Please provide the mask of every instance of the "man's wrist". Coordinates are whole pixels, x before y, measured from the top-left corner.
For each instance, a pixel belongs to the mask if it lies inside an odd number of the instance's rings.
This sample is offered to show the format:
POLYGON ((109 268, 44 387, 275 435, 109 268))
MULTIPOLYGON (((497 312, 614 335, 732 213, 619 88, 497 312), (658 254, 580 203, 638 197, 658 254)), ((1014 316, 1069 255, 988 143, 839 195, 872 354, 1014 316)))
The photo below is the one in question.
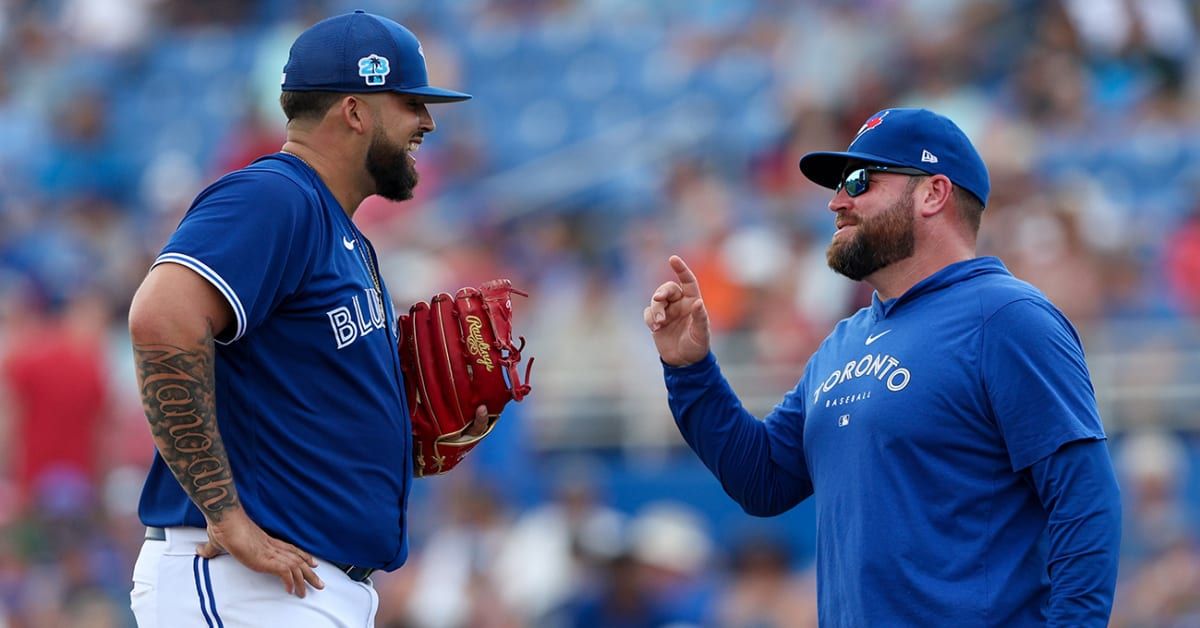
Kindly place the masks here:
POLYGON ((235 498, 234 502, 225 506, 215 511, 203 512, 208 526, 220 528, 235 526, 248 518, 239 501, 235 498))

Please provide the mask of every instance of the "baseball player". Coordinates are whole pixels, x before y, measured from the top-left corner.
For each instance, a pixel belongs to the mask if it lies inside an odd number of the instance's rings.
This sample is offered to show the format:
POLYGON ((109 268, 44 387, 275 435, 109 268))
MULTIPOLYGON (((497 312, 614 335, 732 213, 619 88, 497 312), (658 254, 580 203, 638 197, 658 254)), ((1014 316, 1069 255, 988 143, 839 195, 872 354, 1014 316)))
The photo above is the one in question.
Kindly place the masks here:
POLYGON ((746 512, 764 517, 780 513, 813 495, 816 507, 819 620, 823 626, 1105 626, 1109 616, 1116 579, 1120 523, 1119 495, 1079 337, 1064 315, 1034 287, 1013 277, 997 258, 976 257, 976 236, 990 187, 986 167, 968 138, 952 121, 925 109, 888 109, 869 118, 847 151, 806 154, 799 166, 809 179, 836 192, 829 204, 837 229, 826 254, 831 269, 875 288, 872 304, 837 324, 808 363, 797 385, 761 423, 742 408, 710 351, 709 325, 697 278, 679 256, 669 262, 677 278, 656 289, 643 314, 664 365, 671 410, 686 441, 746 512))
MULTIPOLYGON (((198 196, 133 298, 130 327, 143 403, 158 448, 138 507, 147 535, 134 571, 131 605, 140 627, 241 626, 372 626, 378 599, 369 578, 374 569, 395 570, 407 560, 406 507, 412 475, 411 430, 397 349, 397 319, 372 246, 352 221, 357 206, 372 193, 397 201, 409 199, 418 179, 413 155, 435 125, 426 104, 467 100, 471 95, 429 86, 421 43, 408 29, 386 18, 358 11, 318 22, 295 40, 283 74, 281 103, 288 120, 284 148, 218 180, 198 196)), ((478 431, 487 418, 476 411, 478 431)))

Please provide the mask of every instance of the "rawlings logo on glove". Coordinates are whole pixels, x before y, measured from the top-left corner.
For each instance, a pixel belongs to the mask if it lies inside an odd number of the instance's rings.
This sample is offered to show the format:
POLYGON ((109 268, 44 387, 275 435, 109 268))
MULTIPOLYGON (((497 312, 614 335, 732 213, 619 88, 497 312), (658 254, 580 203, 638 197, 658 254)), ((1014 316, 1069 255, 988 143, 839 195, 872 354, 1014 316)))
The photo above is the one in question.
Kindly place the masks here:
POLYGON ((511 323, 512 313, 511 294, 528 295, 513 288, 509 279, 486 281, 480 288, 464 287, 452 297, 445 292, 434 296, 430 303, 418 302, 400 320, 401 331, 400 356, 413 430, 414 470, 417 477, 443 473, 455 467, 494 427, 504 406, 510 401, 521 401, 530 391, 529 376, 533 358, 527 363, 523 382, 517 369, 526 340, 519 336, 520 346, 513 344, 511 323), (465 433, 475 419, 475 410, 482 405, 486 406, 489 420, 486 431, 478 436, 465 433))
POLYGON ((481 332, 482 328, 482 321, 476 316, 466 316, 469 328, 469 333, 467 339, 467 348, 471 355, 477 356, 476 363, 483 365, 490 373, 493 369, 493 362, 489 354, 487 343, 483 340, 481 332))

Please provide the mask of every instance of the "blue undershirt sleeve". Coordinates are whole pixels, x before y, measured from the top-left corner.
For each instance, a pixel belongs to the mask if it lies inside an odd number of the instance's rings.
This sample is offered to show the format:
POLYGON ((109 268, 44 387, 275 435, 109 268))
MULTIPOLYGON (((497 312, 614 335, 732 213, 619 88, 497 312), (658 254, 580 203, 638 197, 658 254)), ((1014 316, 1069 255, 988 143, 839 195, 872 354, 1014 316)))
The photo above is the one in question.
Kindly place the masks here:
POLYGON ((711 351, 702 361, 685 367, 663 366, 670 407, 683 438, 718 480, 726 492, 750 515, 771 516, 785 512, 812 494, 813 490, 803 450, 803 408, 802 383, 762 422, 746 411, 720 371, 711 351))
POLYGON ((1068 444, 1032 465, 1029 472, 1037 492, 1048 514, 1049 553, 1047 562, 1051 591, 1047 617, 1049 626, 1106 626, 1111 612, 1117 576, 1121 525, 1121 513, 1119 489, 1105 440, 1080 440, 1068 444))

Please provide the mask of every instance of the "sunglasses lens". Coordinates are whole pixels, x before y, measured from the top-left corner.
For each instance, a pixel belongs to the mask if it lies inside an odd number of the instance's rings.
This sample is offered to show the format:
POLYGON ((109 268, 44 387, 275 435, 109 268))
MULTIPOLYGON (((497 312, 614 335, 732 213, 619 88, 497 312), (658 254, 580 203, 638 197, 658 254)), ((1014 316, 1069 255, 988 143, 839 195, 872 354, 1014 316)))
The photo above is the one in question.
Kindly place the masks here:
POLYGON ((844 187, 847 193, 851 197, 856 197, 866 192, 868 188, 869 174, 867 170, 859 168, 847 174, 840 187, 844 187))

